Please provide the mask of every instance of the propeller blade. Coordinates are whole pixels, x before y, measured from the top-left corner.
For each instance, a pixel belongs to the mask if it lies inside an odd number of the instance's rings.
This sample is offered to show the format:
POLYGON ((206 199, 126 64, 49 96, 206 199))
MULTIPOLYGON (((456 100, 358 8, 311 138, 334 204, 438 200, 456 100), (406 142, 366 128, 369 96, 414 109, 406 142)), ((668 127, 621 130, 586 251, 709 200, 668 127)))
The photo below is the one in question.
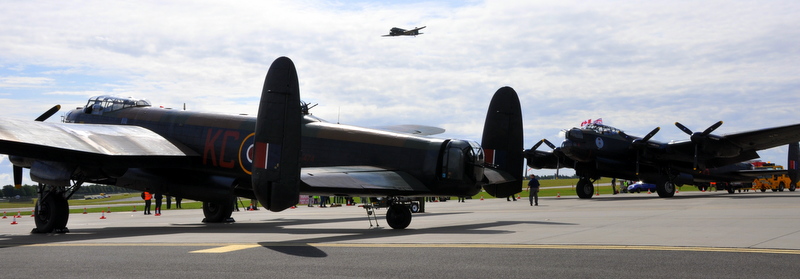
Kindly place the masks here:
POLYGON ((549 141, 550 140, 545 139, 541 140, 549 147, 552 149, 556 149, 556 146, 549 141))
POLYGON ((21 187, 22 181, 22 167, 17 166, 13 166, 13 173, 14 187, 18 189, 22 188, 21 187))
POLYGON ((693 133, 692 131, 680 123, 679 122, 675 122, 675 125, 682 131, 687 134, 691 136, 693 133))
POLYGON ((657 133, 660 131, 660 127, 656 127, 656 128, 646 135, 642 140, 642 141, 647 142, 651 138, 657 133))
POLYGON ((710 134, 712 132, 718 128, 723 124, 723 121, 718 121, 718 122, 714 124, 708 128, 700 135, 705 136, 706 136, 710 134))
POLYGON ((529 150, 533 151, 537 149, 542 144, 544 140, 540 140, 540 141, 533 145, 533 147, 529 150))
POLYGON ((61 106, 60 105, 56 105, 35 119, 35 121, 40 121, 38 122, 44 121, 53 115, 60 110, 61 106))

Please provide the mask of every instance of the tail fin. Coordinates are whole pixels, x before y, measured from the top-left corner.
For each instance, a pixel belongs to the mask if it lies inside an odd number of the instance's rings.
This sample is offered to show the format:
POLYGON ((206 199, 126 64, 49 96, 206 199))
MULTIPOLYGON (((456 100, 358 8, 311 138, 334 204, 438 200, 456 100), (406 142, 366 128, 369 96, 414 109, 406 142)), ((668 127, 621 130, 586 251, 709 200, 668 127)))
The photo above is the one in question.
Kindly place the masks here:
POLYGON ((791 181, 791 185, 797 185, 798 182, 800 182, 800 166, 798 166, 798 161, 800 161, 800 143, 795 142, 789 144, 788 159, 788 171, 791 181))
POLYGON ((486 155, 485 161, 488 166, 485 170, 487 182, 484 188, 490 195, 498 197, 505 197, 522 191, 523 153, 523 132, 521 107, 517 93, 510 87, 502 87, 495 92, 488 109, 481 143, 486 155), (498 174, 504 178, 500 180, 498 175, 491 174, 498 174))
POLYGON ((291 60, 285 57, 280 57, 274 61, 269 70, 266 77, 260 101, 256 124, 254 151, 255 160, 252 169, 252 183, 255 196, 269 211, 280 211, 295 205, 299 202, 299 192, 300 172, 299 165, 301 126, 302 115, 299 94, 299 88, 296 68, 291 60))

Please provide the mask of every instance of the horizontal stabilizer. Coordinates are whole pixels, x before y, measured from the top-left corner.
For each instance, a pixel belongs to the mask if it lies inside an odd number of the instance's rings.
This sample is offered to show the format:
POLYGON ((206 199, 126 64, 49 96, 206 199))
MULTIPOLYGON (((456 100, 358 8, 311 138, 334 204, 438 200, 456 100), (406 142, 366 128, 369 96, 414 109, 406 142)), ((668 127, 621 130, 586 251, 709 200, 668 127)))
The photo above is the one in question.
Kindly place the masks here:
POLYGON ((309 187, 308 191, 313 192, 336 193, 349 193, 355 191, 363 192, 365 190, 378 194, 384 195, 388 193, 411 194, 431 192, 422 182, 405 172, 388 170, 376 167, 364 166, 344 166, 342 167, 326 167, 304 168, 301 171, 301 181, 309 187))
POLYGON ((406 125, 397 125, 376 127, 376 129, 400 133, 404 133, 409 134, 423 136, 440 134, 445 132, 446 130, 442 128, 429 126, 408 124, 406 125))

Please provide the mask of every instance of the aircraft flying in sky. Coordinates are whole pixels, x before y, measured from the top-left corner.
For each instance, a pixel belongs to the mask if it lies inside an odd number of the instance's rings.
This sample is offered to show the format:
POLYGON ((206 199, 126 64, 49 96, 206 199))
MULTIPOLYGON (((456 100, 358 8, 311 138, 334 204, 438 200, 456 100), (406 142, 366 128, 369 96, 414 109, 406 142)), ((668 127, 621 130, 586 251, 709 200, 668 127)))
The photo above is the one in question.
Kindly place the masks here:
POLYGON ((390 29, 390 33, 386 35, 383 35, 383 37, 398 36, 415 36, 420 35, 425 33, 421 33, 418 31, 427 27, 425 26, 421 27, 415 27, 414 29, 408 30, 396 27, 394 27, 390 29))
POLYGON ((300 101, 297 72, 290 58, 280 57, 273 62, 266 76, 257 116, 237 115, 176 110, 152 107, 147 100, 106 96, 91 97, 84 107, 67 112, 62 123, 41 122, 58 111, 58 105, 34 121, 10 120, 0 121, 0 154, 7 154, 14 166, 15 184, 21 183, 22 168, 29 168, 31 180, 39 183, 39 198, 35 210, 37 232, 67 231, 68 198, 85 183, 105 184, 203 201, 204 222, 224 222, 230 220, 236 196, 256 199, 270 211, 281 211, 297 204, 301 195, 384 197, 391 201, 385 217, 392 228, 403 229, 411 223, 411 212, 408 207, 394 201, 407 196, 472 196, 484 189, 491 195, 504 197, 521 191, 523 156, 522 118, 518 96, 511 87, 498 89, 489 105, 482 143, 456 139, 437 139, 419 135, 438 130, 412 126, 394 127, 394 131, 371 129, 325 122, 309 114, 307 105, 300 101))
MULTIPOLYGON (((657 192, 660 197, 673 197, 677 185, 716 182, 752 181, 754 177, 768 174, 764 172, 753 172, 742 168, 737 163, 759 158, 757 151, 800 141, 800 124, 797 124, 718 136, 710 133, 722 125, 722 121, 717 122, 702 132, 694 132, 676 121, 675 125, 690 136, 689 140, 662 143, 650 140, 661 128, 656 128, 642 138, 629 135, 614 127, 588 121, 582 127, 569 129, 564 132, 565 139, 559 148, 545 139, 538 142, 530 149, 524 151, 528 167, 536 169, 573 168, 580 178, 576 186, 577 195, 581 198, 587 199, 592 197, 594 192, 593 182, 601 177, 607 177, 631 180, 640 180, 657 186, 657 192), (542 151, 536 149, 544 143, 550 147, 553 151, 542 151)), ((796 182, 797 173, 796 169, 797 151, 796 146, 789 156, 789 167, 796 182)))

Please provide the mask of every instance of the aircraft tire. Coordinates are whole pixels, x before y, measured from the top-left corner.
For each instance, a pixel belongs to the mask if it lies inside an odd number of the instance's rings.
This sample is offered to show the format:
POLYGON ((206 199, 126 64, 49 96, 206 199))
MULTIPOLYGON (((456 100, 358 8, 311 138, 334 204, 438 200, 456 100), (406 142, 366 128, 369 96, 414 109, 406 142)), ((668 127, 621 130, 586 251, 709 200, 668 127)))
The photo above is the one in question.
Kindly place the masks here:
POLYGON ((763 188, 759 190, 762 192, 766 192, 766 190, 767 189, 763 188))
POLYGON ((62 194, 50 193, 40 200, 38 205, 35 208, 35 220, 36 228, 33 232, 40 233, 50 233, 56 230, 64 229, 68 221, 69 213, 69 208, 67 200, 63 198, 62 194))
POLYGON ((785 188, 785 184, 784 182, 780 182, 778 187, 778 191, 783 192, 786 187, 785 188))
POLYGON ((792 184, 788 189, 789 191, 794 192, 796 189, 796 184, 792 184))
POLYGON ((594 189, 593 185, 590 180, 586 178, 582 178, 577 182, 576 187, 576 192, 579 198, 584 199, 591 199, 594 193, 594 189))
POLYGON ((420 209, 420 207, 418 203, 416 203, 412 202, 409 207, 412 213, 418 213, 420 209))
POLYGON ((404 229, 410 224, 412 217, 411 210, 404 205, 400 204, 392 204, 388 209, 386 215, 386 220, 390 227, 394 229, 404 229))
POLYGON ((208 223, 213 223, 230 222, 233 209, 234 205, 233 201, 227 203, 213 202, 203 202, 203 212, 205 217, 202 221, 208 223))
POLYGON ((656 186, 656 191, 661 198, 666 198, 673 197, 675 193, 676 189, 675 185, 671 182, 667 180, 659 182, 656 186))

